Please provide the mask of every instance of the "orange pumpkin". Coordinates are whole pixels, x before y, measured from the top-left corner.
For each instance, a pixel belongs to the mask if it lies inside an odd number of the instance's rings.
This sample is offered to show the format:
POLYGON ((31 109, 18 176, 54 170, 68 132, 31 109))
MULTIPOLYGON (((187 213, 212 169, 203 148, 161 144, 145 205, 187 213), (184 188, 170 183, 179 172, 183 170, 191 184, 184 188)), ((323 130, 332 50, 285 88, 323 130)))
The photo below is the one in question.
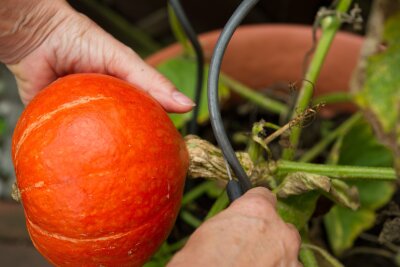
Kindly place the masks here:
POLYGON ((188 155, 184 141, 161 106, 146 93, 121 80, 109 76, 96 74, 75 74, 59 79, 40 92, 23 113, 16 127, 13 138, 13 160, 29 233, 36 248, 52 263, 58 266, 141 266, 154 253, 170 232, 178 213, 188 164, 188 155))

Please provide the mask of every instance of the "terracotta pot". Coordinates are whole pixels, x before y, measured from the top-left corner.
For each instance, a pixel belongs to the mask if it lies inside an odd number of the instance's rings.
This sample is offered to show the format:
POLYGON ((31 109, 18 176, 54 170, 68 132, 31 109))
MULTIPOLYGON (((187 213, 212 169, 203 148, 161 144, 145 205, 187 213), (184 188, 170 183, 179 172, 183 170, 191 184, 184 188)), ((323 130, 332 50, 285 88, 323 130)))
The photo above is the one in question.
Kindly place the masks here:
MULTIPOLYGON (((239 81, 255 89, 266 88, 274 84, 294 82, 301 83, 304 57, 306 53, 312 46, 312 29, 308 26, 293 25, 261 24, 260 25, 242 26, 235 33, 229 45, 223 60, 222 71, 239 81)), ((336 91, 348 91, 352 72, 355 68, 363 41, 362 37, 339 31, 330 49, 316 85, 315 96, 336 91)), ((174 44, 149 57, 146 61, 154 66, 181 53, 183 48, 178 44, 174 44)), ((200 41, 204 49, 206 58, 210 58, 215 44, 220 33, 218 30, 200 35, 200 41)), ((347 104, 339 106, 346 110, 352 109, 347 104)))

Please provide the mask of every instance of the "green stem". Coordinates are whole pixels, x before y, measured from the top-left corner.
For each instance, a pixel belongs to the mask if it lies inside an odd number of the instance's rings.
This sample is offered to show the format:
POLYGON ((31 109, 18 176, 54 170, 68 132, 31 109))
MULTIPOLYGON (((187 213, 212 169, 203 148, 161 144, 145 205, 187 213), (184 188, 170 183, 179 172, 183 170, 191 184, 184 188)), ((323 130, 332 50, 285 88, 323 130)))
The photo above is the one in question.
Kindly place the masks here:
POLYGON ((299 254, 300 260, 304 267, 318 267, 318 263, 317 262, 314 254, 312 250, 311 249, 302 247, 299 254))
POLYGON ((206 220, 214 216, 227 207, 229 203, 229 200, 226 192, 224 189, 224 191, 217 199, 209 211, 205 219, 206 220))
POLYGON ((346 133, 362 118, 362 114, 360 113, 356 113, 343 123, 337 128, 331 132, 319 142, 315 145, 309 150, 305 153, 302 156, 299 160, 301 162, 309 162, 311 161, 327 148, 332 142, 340 136, 345 134, 346 133))
POLYGON ((263 148, 258 144, 254 141, 253 140, 249 140, 248 142, 248 146, 247 151, 249 155, 251 160, 254 162, 259 162, 262 158, 262 156, 263 148))
POLYGON ((198 228, 201 224, 203 222, 189 212, 185 210, 182 210, 180 214, 180 216, 185 223, 186 221, 186 223, 194 228, 198 228))
POLYGON ((318 164, 296 162, 280 160, 276 164, 276 170, 278 174, 284 174, 292 172, 305 172, 318 174, 328 176, 334 178, 345 180, 352 180, 356 179, 367 180, 394 181, 397 179, 395 171, 393 168, 377 167, 351 166, 330 165, 318 164))
MULTIPOLYGON (((297 112, 293 112, 292 117, 295 117, 309 107, 310 102, 312 97, 315 85, 325 59, 336 33, 340 27, 341 23, 339 16, 329 16, 321 20, 322 33, 314 54, 306 73, 297 101, 294 110, 297 112)), ((299 142, 302 128, 300 127, 294 127, 291 132, 290 139, 291 146, 283 151, 283 159, 289 160, 293 159, 299 142)), ((347 12, 352 1, 350 0, 340 0, 336 10, 339 12, 347 12)))
POLYGON ((322 104, 320 103, 328 104, 346 102, 352 102, 354 99, 353 95, 347 92, 337 92, 335 93, 327 94, 317 97, 313 100, 313 104, 322 104))
POLYGON ((329 153, 325 162, 328 165, 337 165, 339 161, 340 153, 342 147, 343 141, 345 135, 340 135, 336 140, 332 146, 332 147, 329 153))
POLYGON ((342 264, 335 258, 331 255, 325 250, 317 246, 307 243, 303 243, 301 247, 302 251, 303 249, 312 250, 319 253, 329 264, 330 266, 335 267, 344 267, 344 265, 342 264))
POLYGON ((182 206, 183 206, 193 201, 205 193, 211 188, 213 187, 215 183, 212 181, 206 181, 208 182, 204 182, 185 194, 183 197, 181 202, 182 206))
POLYGON ((186 243, 188 239, 189 238, 182 238, 182 239, 174 243, 169 245, 169 252, 175 252, 181 249, 186 243))
POLYGON ((310 248, 304 247, 304 244, 309 243, 308 230, 307 228, 304 228, 300 230, 301 240, 302 238, 302 244, 299 255, 300 260, 302 263, 304 267, 318 267, 318 263, 315 256, 313 251, 310 248))
POLYGON ((227 85, 230 89, 238 94, 244 98, 271 112, 283 115, 287 114, 288 110, 286 105, 278 101, 269 98, 259 93, 254 89, 250 88, 243 84, 231 78, 224 74, 221 74, 220 77, 221 82, 227 85))

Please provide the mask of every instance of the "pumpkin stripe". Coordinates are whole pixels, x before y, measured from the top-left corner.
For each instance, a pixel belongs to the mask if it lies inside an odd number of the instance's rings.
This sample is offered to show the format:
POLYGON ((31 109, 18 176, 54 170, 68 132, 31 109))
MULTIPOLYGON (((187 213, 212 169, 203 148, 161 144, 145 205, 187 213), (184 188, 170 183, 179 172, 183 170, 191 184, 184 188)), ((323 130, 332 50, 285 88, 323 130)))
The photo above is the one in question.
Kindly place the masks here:
POLYGON ((35 224, 26 216, 26 220, 29 225, 37 231, 46 236, 47 236, 60 240, 71 242, 73 243, 86 242, 102 241, 113 240, 118 239, 125 236, 129 235, 131 231, 126 232, 124 233, 120 233, 112 235, 102 237, 90 238, 73 238, 54 233, 51 233, 43 229, 39 226, 35 224))
POLYGON ((20 139, 19 140, 15 147, 15 151, 14 156, 16 161, 15 164, 17 165, 18 154, 19 150, 23 143, 32 131, 36 130, 37 129, 42 126, 45 122, 49 120, 55 115, 58 113, 67 109, 73 108, 77 106, 100 100, 108 100, 106 99, 113 100, 111 99, 113 98, 100 95, 94 97, 86 96, 82 97, 71 102, 60 105, 58 108, 52 111, 37 118, 37 120, 29 125, 23 132, 20 139))
POLYGON ((31 190, 44 187, 45 185, 44 181, 38 181, 40 182, 36 182, 34 185, 21 189, 19 189, 20 193, 20 194, 24 194, 23 193, 31 191, 31 190))

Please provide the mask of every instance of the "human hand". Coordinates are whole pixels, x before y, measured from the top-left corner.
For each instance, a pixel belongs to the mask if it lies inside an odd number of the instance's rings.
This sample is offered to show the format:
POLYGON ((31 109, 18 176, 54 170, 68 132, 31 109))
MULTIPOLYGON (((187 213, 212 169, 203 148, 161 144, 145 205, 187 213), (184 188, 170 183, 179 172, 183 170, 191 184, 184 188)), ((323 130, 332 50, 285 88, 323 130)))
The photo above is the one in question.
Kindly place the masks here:
POLYGON ((67 74, 93 72, 107 74, 123 79, 145 90, 151 95, 169 112, 186 112, 192 109, 194 105, 192 101, 181 93, 164 77, 148 65, 132 50, 115 39, 82 14, 77 13, 63 0, 4 0, 3 8, 0 7, 0 15, 9 19, 0 23, 0 28, 8 28, 8 32, 0 34, 0 58, 15 75, 22 101, 26 104, 43 88, 56 79, 67 74))
POLYGON ((300 235, 293 225, 285 223, 279 216, 275 209, 276 199, 268 189, 259 187, 250 190, 240 198, 233 202, 229 208, 207 221, 192 234, 184 248, 175 255, 167 267, 172 267, 189 266, 193 267, 200 266, 206 266, 210 267, 214 266, 223 267, 241 266, 264 267, 271 266, 294 267, 302 266, 298 260, 298 256, 301 240, 300 235))

